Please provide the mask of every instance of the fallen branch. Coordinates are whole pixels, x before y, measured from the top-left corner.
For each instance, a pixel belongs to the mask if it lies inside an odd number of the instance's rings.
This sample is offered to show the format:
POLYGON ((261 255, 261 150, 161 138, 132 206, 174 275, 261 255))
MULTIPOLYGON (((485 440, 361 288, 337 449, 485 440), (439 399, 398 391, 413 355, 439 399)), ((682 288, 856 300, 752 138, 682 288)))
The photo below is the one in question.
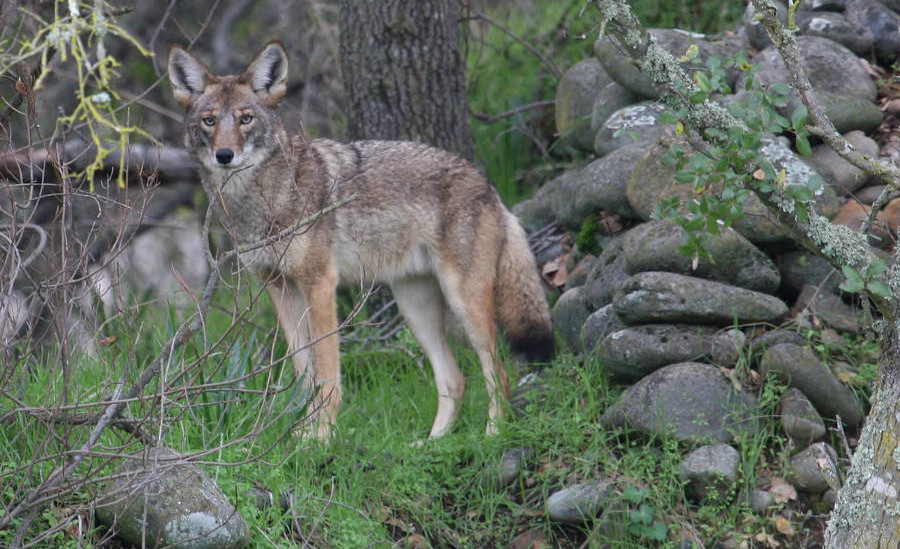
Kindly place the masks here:
MULTIPOLYGON (((11 152, 0 155, 0 175, 23 182, 41 182, 54 179, 51 175, 55 172, 54 165, 64 165, 71 170, 79 171, 91 164, 96 155, 96 147, 81 141, 70 141, 57 149, 41 149, 11 152)), ((125 149, 125 160, 124 165, 129 175, 146 177, 155 173, 161 181, 172 181, 199 180, 198 166, 191 153, 184 148, 143 144, 136 144, 125 149)), ((114 149, 103 160, 104 167, 110 170, 118 170, 122 164, 122 149, 114 149)))

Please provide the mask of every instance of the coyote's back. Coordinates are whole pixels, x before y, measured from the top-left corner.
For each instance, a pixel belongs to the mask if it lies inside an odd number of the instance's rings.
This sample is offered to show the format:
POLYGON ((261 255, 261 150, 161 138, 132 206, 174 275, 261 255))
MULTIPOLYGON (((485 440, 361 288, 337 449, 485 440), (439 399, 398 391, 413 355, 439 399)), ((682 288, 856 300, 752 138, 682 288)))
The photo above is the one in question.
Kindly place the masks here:
POLYGON ((186 109, 186 142, 203 167, 203 184, 225 227, 246 250, 240 259, 265 281, 294 360, 296 372, 319 389, 318 435, 327 436, 341 399, 335 295, 337 284, 379 281, 389 286, 405 319, 432 364, 438 393, 438 409, 430 436, 444 435, 455 419, 465 383, 446 342, 444 321, 447 310, 458 318, 480 360, 491 398, 488 431, 493 433, 503 413, 502 400, 509 390, 506 375, 496 356, 495 319, 499 322, 514 348, 532 360, 547 361, 554 349, 549 311, 524 232, 487 181, 472 164, 444 151, 417 143, 393 141, 365 141, 345 143, 288 136, 273 110, 286 90, 287 59, 281 44, 269 43, 241 76, 214 77, 205 66, 181 48, 172 48, 168 69, 175 96, 186 109), (301 228, 297 224, 313 215, 317 221, 301 228))

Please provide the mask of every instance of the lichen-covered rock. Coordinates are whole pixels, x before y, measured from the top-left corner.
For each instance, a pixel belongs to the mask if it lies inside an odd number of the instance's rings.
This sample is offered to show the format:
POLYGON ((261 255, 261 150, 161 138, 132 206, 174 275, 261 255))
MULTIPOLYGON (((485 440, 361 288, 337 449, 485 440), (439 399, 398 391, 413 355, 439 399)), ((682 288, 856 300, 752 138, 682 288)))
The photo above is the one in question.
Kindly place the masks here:
POLYGON ((645 271, 668 271, 727 283, 760 292, 773 293, 780 286, 780 273, 771 259, 745 238, 733 229, 725 229, 716 234, 705 234, 704 251, 695 264, 692 258, 679 253, 678 249, 686 242, 687 232, 675 223, 659 220, 654 220, 633 228, 624 237, 622 252, 625 258, 627 271, 632 274, 645 271))
MULTIPOLYGON (((681 201, 694 199, 694 192, 690 185, 681 184, 675 180, 676 168, 661 161, 667 150, 663 144, 643 148, 643 155, 636 164, 627 181, 625 189, 628 202, 639 218, 648 221, 652 219, 655 207, 662 200, 678 197, 681 201)), ((742 204, 744 216, 734 224, 734 228, 754 244, 769 244, 789 241, 789 233, 774 218, 756 195, 750 194, 742 204)))
POLYGON ((175 549, 240 549, 248 543, 247 525, 215 483, 200 467, 187 462, 177 453, 167 449, 149 449, 145 455, 134 455, 122 465, 122 475, 109 485, 105 494, 97 503, 96 515, 99 522, 108 526, 122 539, 137 546, 156 547, 166 546, 175 549))
POLYGON ((592 352, 596 350, 600 344, 609 334, 624 328, 625 326, 615 314, 610 303, 593 312, 585 322, 582 330, 584 343, 584 347, 587 352, 592 352))
POLYGON ((699 442, 728 442, 736 434, 752 435, 760 430, 756 420, 759 412, 755 397, 743 390, 736 390, 730 381, 714 366, 692 362, 666 366, 643 378, 626 390, 617 401, 605 411, 600 421, 605 427, 616 428, 629 427, 650 435, 668 435, 680 440, 699 442))
POLYGON ((596 357, 611 378, 618 381, 629 381, 639 379, 666 365, 700 359, 709 353, 716 329, 708 326, 665 324, 647 324, 623 328, 610 334, 597 346, 596 357))
POLYGON ((679 468, 680 475, 686 482, 686 488, 689 495, 698 501, 707 501, 711 500, 720 503, 726 503, 733 497, 741 459, 738 451, 727 444, 721 443, 712 445, 701 446, 686 456, 679 468))
POLYGON ((577 525, 589 522, 601 512, 613 492, 613 482, 606 479, 583 483, 564 488, 550 495, 545 504, 547 514, 551 521, 577 525))
POLYGON ((845 46, 857 55, 864 56, 871 54, 875 40, 874 35, 869 28, 850 21, 840 13, 830 12, 823 12, 801 11, 796 14, 796 22, 801 35, 825 37, 845 46))
POLYGON ((665 105, 659 102, 650 102, 627 106, 611 114, 604 123, 597 128, 594 140, 594 150, 598 155, 603 156, 625 146, 635 143, 644 143, 654 141, 661 135, 665 128, 658 120, 665 110, 665 105))
POLYGON ((628 279, 613 299, 614 311, 627 324, 668 323, 705 324, 725 326, 736 322, 740 324, 758 322, 776 323, 785 317, 788 312, 788 306, 777 297, 721 283, 673 273, 659 272, 643 272, 635 275, 628 279))
POLYGON ((606 122, 613 113, 639 100, 637 96, 610 79, 610 81, 597 90, 593 104, 591 118, 591 129, 594 133, 606 122))
POLYGON ((739 359, 746 343, 747 337, 740 329, 734 328, 719 331, 713 336, 712 345, 709 355, 709 361, 714 364, 726 367, 731 367, 735 366, 739 359))

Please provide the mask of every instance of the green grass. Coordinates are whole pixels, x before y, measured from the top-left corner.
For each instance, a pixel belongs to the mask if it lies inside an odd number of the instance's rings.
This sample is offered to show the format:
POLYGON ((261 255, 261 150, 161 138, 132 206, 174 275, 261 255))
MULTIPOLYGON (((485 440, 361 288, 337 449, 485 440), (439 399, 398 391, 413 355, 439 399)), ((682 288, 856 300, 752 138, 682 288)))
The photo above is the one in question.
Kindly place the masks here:
MULTIPOLYGON (((274 324, 269 303, 261 299, 238 327, 231 327, 232 308, 248 305, 247 291, 236 300, 223 291, 209 320, 206 342, 224 339, 196 369, 180 374, 205 348, 200 337, 172 359, 166 384, 186 386, 235 380, 242 374, 258 372, 229 387, 170 394, 161 424, 159 401, 151 397, 161 384, 153 384, 146 400, 130 405, 133 416, 154 418, 147 430, 163 433, 166 446, 189 454, 216 449, 201 460, 225 464, 205 467, 250 523, 254 546, 345 548, 407 546, 469 548, 507 547, 527 531, 556 547, 676 547, 680 536, 697 535, 707 542, 735 535, 742 539, 773 530, 772 519, 750 513, 742 500, 695 505, 686 502, 677 467, 690 446, 670 439, 604 429, 596 420, 622 389, 609 386, 601 365, 562 355, 547 373, 543 398, 534 398, 493 437, 484 436, 488 400, 474 353, 464 348, 456 349, 469 386, 457 425, 447 437, 417 445, 426 437, 437 406, 431 372, 406 330, 385 347, 348 346, 342 357, 345 397, 334 439, 329 445, 304 441, 288 434, 293 421, 302 415, 288 367, 266 368, 269 349, 277 360, 285 353, 282 341, 271 342, 274 324), (581 529, 549 522, 542 507, 548 495, 565 486, 596 478, 614 479, 617 490, 605 519, 581 529), (513 486, 500 486, 496 480, 504 451, 526 447, 533 453, 526 471, 513 486), (285 505, 258 510, 250 489, 264 489, 280 496, 285 505)), ((130 380, 147 358, 136 358, 129 350, 134 344, 149 356, 173 331, 167 314, 109 323, 104 334, 118 337, 99 360, 85 359, 73 365, 74 375, 67 386, 57 367, 18 369, 22 405, 39 406, 62 402, 63 387, 68 387, 68 402, 98 401, 125 370, 130 380), (139 338, 133 337, 135 324, 143 327, 139 338)), ((15 501, 62 462, 56 457, 31 463, 81 443, 90 427, 52 426, 21 415, 0 430, 0 491, 6 501, 15 501)), ((753 489, 761 470, 778 470, 784 458, 776 421, 768 421, 760 436, 733 441, 743 456, 740 490, 753 489)), ((33 526, 36 533, 77 513, 90 523, 89 505, 100 486, 89 482, 61 498, 33 526)), ((107 454, 140 449, 130 435, 108 429, 99 447, 107 454)), ((88 459, 78 474, 92 477, 112 473, 118 461, 106 455, 88 459)), ((77 540, 65 529, 38 547, 64 547, 99 539, 101 531, 77 540)), ((760 389, 764 415, 772 414, 782 387, 766 384, 760 389)), ((11 531, 0 532, 0 546, 8 543, 11 531)), ((3 398, 4 410, 13 403, 3 398)))

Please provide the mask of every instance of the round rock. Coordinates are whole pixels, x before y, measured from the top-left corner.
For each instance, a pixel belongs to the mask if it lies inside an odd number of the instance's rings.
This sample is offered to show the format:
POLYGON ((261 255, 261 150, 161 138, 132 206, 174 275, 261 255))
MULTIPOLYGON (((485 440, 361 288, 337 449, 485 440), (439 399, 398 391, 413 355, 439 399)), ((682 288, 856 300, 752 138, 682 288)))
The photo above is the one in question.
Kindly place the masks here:
POLYGON ((673 273, 657 272, 643 272, 635 275, 628 279, 613 299, 614 311, 628 325, 651 323, 672 323, 705 324, 724 326, 737 322, 741 324, 758 322, 777 323, 787 315, 788 307, 784 302, 774 296, 712 281, 673 273))
POLYGON ((713 501, 721 503, 727 502, 732 498, 739 471, 740 455, 738 451, 727 444, 721 444, 708 445, 698 448, 686 456, 680 466, 680 475, 685 480, 688 494, 696 500, 701 501, 713 501))
POLYGON ((664 367, 643 378, 626 390, 617 401, 605 411, 601 418, 601 424, 613 428, 629 427, 650 435, 668 435, 680 440, 707 442, 729 442, 735 434, 746 434, 751 435, 760 429, 755 419, 759 413, 756 398, 742 390, 736 390, 730 381, 715 367, 703 363, 687 362, 664 367))
POLYGON ((831 419, 840 414, 844 424, 850 428, 854 428, 860 425, 863 419, 862 411, 851 390, 838 379, 813 351, 803 347, 789 343, 781 343, 768 348, 764 353, 760 362, 760 370, 763 375, 773 375, 783 382, 801 391, 813 404, 818 412, 825 418, 831 419))
POLYGON ((248 543, 247 525, 209 475, 197 466, 184 461, 182 456, 168 449, 150 449, 146 455, 136 455, 122 466, 122 475, 109 486, 110 502, 98 501, 96 515, 99 522, 115 529, 118 536, 138 547, 145 541, 148 547, 166 546, 181 549, 240 549, 248 543))
POLYGON ((591 151, 593 146, 593 132, 591 126, 591 119, 595 98, 599 90, 612 82, 597 58, 588 58, 569 68, 563 75, 557 87, 555 103, 555 114, 557 130, 564 141, 582 150, 591 151))
POLYGON ((721 230, 718 234, 704 233, 704 252, 695 264, 691 257, 680 254, 678 250, 687 240, 687 232, 676 224, 661 220, 654 220, 635 227, 624 235, 623 252, 629 273, 648 271, 668 271, 723 282, 761 292, 772 293, 780 286, 780 274, 773 261, 738 232, 732 229, 721 230))

